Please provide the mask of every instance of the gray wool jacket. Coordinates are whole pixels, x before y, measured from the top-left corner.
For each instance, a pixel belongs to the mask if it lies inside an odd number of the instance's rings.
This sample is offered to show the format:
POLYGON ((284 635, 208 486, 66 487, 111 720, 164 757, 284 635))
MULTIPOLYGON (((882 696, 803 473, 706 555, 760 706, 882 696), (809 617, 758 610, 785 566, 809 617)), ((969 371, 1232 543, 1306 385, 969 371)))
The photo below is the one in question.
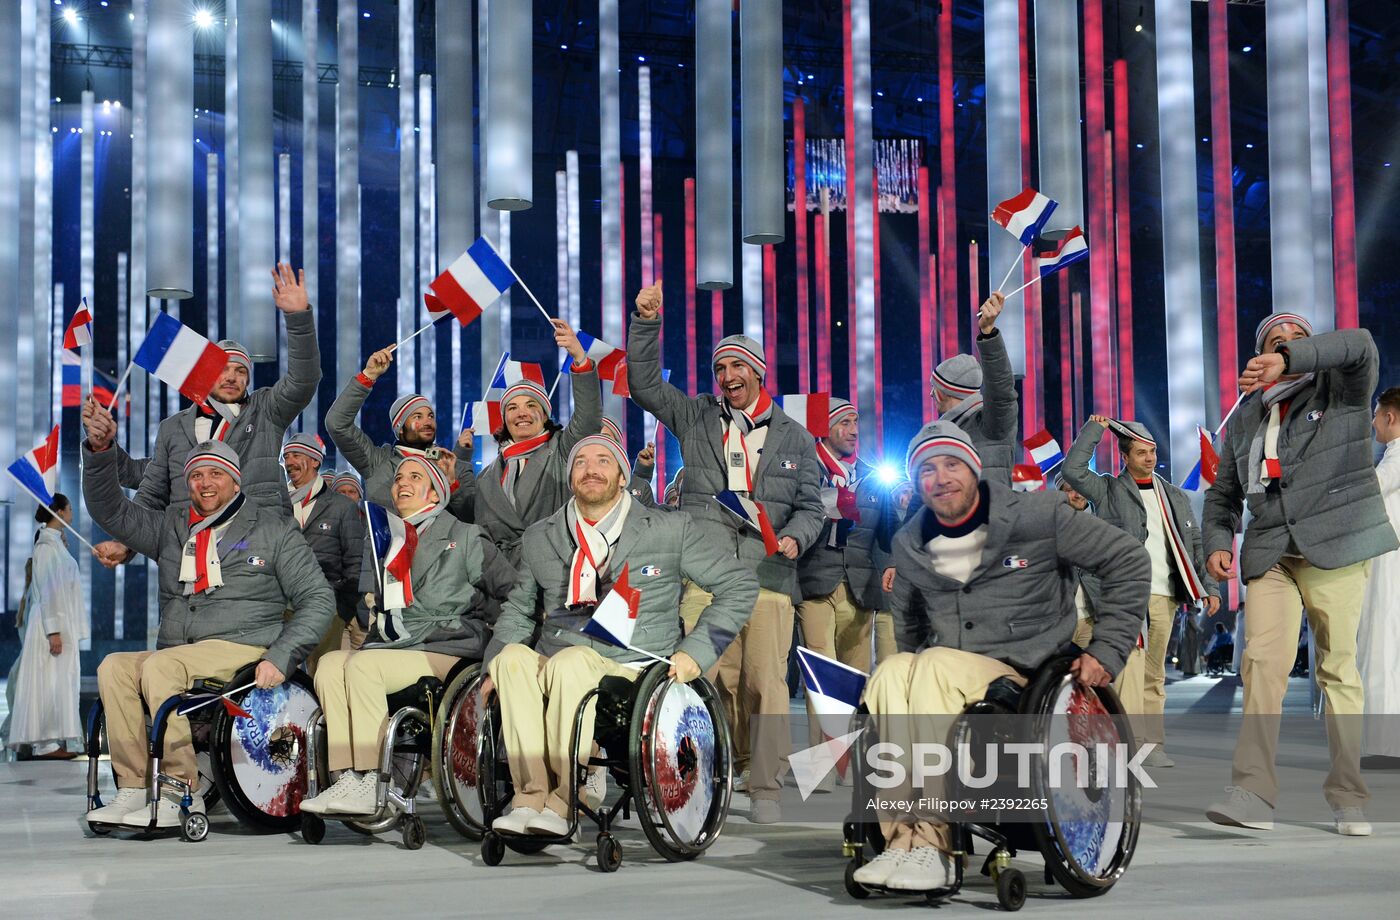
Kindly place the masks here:
POLYGON ((124 497, 118 479, 116 450, 94 453, 82 445, 84 497, 95 521, 109 534, 157 563, 160 585, 159 649, 214 639, 267 648, 262 657, 287 675, 317 646, 335 612, 335 597, 311 550, 295 523, 272 509, 248 500, 228 525, 218 543, 224 585, 203 594, 185 596, 179 577, 180 563, 189 532, 188 507, 168 507, 157 513, 124 497), (290 618, 283 617, 289 607, 293 612, 290 618))
POLYGON ((856 502, 859 518, 850 529, 844 548, 833 548, 828 545, 830 531, 839 523, 824 516, 822 529, 816 541, 798 561, 799 584, 804 600, 828 596, 844 581, 848 586, 856 604, 869 611, 889 609, 888 598, 881 585, 882 572, 890 563, 890 555, 880 544, 877 534, 882 524, 888 525, 894 512, 888 493, 877 480, 871 467, 858 459, 856 471, 856 502))
POLYGON ((1027 673, 1069 646, 1076 624, 1075 567, 1097 574, 1102 581, 1092 641, 1086 650, 1113 675, 1120 671, 1140 631, 1148 604, 1151 564, 1146 550, 1109 524, 1071 508, 1060 493, 1016 493, 997 482, 983 483, 983 500, 989 501, 987 542, 980 562, 965 585, 935 572, 923 543, 925 518, 933 512, 923 506, 897 533, 892 544, 895 576, 891 607, 899 651, 916 652, 935 646, 950 647, 992 657, 1027 673))
POLYGON ((365 538, 364 516, 355 502, 326 487, 316 496, 302 533, 336 596, 337 612, 347 623, 355 614, 365 538))
MULTIPOLYGON (((610 556, 607 576, 599 579, 600 600, 626 564, 629 584, 641 594, 632 645, 662 657, 684 650, 705 671, 714 665, 751 616, 760 588, 752 571, 738 564, 689 514, 664 512, 644 506, 625 493, 623 500, 632 502, 621 535, 610 556), (678 611, 684 579, 715 595, 689 635, 684 634, 678 611)), ((571 645, 585 645, 613 660, 632 661, 642 658, 637 653, 592 639, 579 631, 592 615, 589 609, 568 610, 565 605, 574 546, 568 530, 564 508, 530 527, 524 536, 518 580, 499 618, 486 662, 508 644, 523 643, 548 656, 571 645)))
POLYGON ((1247 398, 1228 425, 1216 480, 1206 492, 1203 519, 1206 553, 1233 551, 1234 534, 1240 530, 1243 507, 1247 504, 1252 518, 1244 532, 1241 572, 1246 582, 1262 576, 1286 553, 1298 554, 1321 569, 1338 569, 1397 549, 1397 536, 1389 523, 1372 460, 1371 438, 1372 396, 1378 382, 1378 352, 1367 330, 1339 330, 1288 342, 1289 374, 1316 373, 1313 384, 1294 395, 1281 424, 1278 447, 1283 476, 1275 487, 1249 495, 1250 453, 1255 434, 1268 420, 1261 398, 1247 398))
MULTIPOLYGON (((224 442, 239 455, 243 491, 251 501, 290 518, 290 507, 281 460, 282 446, 287 428, 310 402, 322 377, 313 310, 282 315, 286 325, 288 354, 287 373, 272 386, 251 391, 241 409, 237 424, 231 427, 224 442)), ((189 452, 198 442, 194 426, 199 410, 193 405, 164 419, 159 426, 153 452, 134 500, 143 508, 163 512, 167 507, 188 508, 190 498, 182 467, 189 452)))
MULTIPOLYGON (((471 659, 479 659, 488 645, 493 626, 516 581, 516 571, 478 526, 460 521, 448 514, 440 514, 420 537, 411 568, 413 601, 401 614, 412 639, 391 645, 396 649, 427 651, 471 659)), ((377 571, 366 539, 360 579, 361 593, 374 595, 380 601, 377 571)), ((364 647, 388 646, 373 628, 364 647)))
MULTIPOLYGON (((723 423, 719 398, 712 395, 691 397, 663 380, 658 343, 659 319, 646 320, 634 313, 628 340, 629 383, 633 401, 652 414, 679 439, 687 473, 680 504, 714 540, 756 573, 762 588, 791 596, 798 603, 797 564, 778 553, 767 557, 761 535, 718 503, 714 496, 727 489, 727 473, 722 452, 723 423)), ((825 516, 820 496, 820 469, 811 434, 774 404, 762 456, 754 472, 755 488, 751 497, 763 505, 778 537, 791 537, 803 553, 817 541, 825 516)))
MULTIPOLYGON (((1100 423, 1088 421, 1074 442, 1061 468, 1061 474, 1072 487, 1092 503, 1095 515, 1145 544, 1147 539, 1147 509, 1136 481, 1125 469, 1117 476, 1095 473, 1088 466, 1105 429, 1100 423)), ((1185 541, 1193 566, 1208 595, 1220 597, 1219 587, 1206 571, 1201 532, 1186 492, 1163 479, 1170 508, 1185 541)), ((1192 599, 1179 575, 1173 571, 1174 600, 1179 604, 1191 603, 1192 599)), ((1091 607, 1095 607, 1099 589, 1099 579, 1091 573, 1085 573, 1084 584, 1091 607)))
MULTIPOLYGON (((325 419, 327 433, 343 457, 349 461, 363 479, 365 499, 392 509, 391 487, 397 458, 396 444, 376 445, 370 437, 356 425, 356 420, 372 388, 363 384, 357 376, 352 378, 328 410, 325 419)), ((472 523, 476 484, 472 471, 472 453, 471 449, 454 446, 453 452, 457 459, 458 482, 447 504, 448 513, 467 523, 472 523)))
POLYGON ((513 564, 518 563, 522 536, 528 526, 551 515, 565 504, 571 496, 567 458, 574 445, 584 437, 597 434, 601 427, 602 403, 600 386, 595 368, 580 372, 570 371, 570 384, 574 405, 571 420, 528 460, 516 486, 517 504, 511 504, 502 486, 504 462, 499 453, 477 476, 475 513, 477 522, 513 564))
POLYGON ((988 336, 977 335, 976 342, 983 374, 983 407, 956 423, 968 434, 982 461, 984 480, 1010 484, 1012 469, 1023 451, 1019 439, 1019 401, 1015 387, 1015 376, 1003 335, 996 329, 988 336))

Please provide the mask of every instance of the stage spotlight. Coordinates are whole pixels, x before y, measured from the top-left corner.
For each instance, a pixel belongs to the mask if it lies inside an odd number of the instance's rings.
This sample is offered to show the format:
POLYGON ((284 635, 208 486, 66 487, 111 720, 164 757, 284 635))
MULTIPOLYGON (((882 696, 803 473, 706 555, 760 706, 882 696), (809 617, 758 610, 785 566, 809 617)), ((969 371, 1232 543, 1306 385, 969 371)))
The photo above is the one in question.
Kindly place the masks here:
POLYGON ((1134 26, 1134 32, 1140 33, 1143 31, 1143 27, 1141 23, 1139 23, 1134 26))
POLYGON ((207 9, 197 9, 194 15, 193 21, 197 28, 204 29, 210 28, 214 23, 214 18, 212 12, 207 9))
POLYGON ((900 481, 903 477, 901 469, 896 465, 892 463, 880 463, 876 469, 876 473, 879 480, 884 486, 891 486, 900 481))
POLYGON ((72 8, 66 8, 63 12, 63 17, 66 22, 71 25, 75 25, 79 23, 80 19, 76 10, 72 8))

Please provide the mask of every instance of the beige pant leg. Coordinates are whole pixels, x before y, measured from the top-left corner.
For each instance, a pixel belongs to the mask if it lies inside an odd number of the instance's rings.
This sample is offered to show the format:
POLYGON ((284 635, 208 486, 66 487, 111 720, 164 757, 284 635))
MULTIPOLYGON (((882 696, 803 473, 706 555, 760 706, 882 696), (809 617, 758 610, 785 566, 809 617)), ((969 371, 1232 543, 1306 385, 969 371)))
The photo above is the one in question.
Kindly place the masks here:
POLYGON ((691 582, 686 582, 683 591, 680 605, 679 614, 684 626, 684 630, 687 635, 693 630, 700 616, 713 600, 713 595, 691 582))
POLYGON ((897 643, 895 639, 893 617, 892 613, 888 611, 878 611, 873 614, 875 637, 875 652, 876 666, 897 653, 897 643))
POLYGON ((1165 659, 1175 617, 1177 605, 1173 598, 1160 595, 1151 595, 1149 603, 1147 640, 1143 665, 1143 701, 1141 709, 1141 729, 1143 740, 1164 745, 1165 659))
POLYGON ((593 746, 596 698, 588 703, 579 728, 578 750, 569 751, 580 703, 588 692, 596 688, 604 677, 616 675, 635 680, 640 672, 603 656, 587 646, 575 646, 558 652, 548 659, 543 671, 543 681, 547 699, 545 715, 546 750, 551 774, 551 788, 544 807, 563 817, 569 814, 569 783, 575 775, 574 764, 585 762, 593 746))
POLYGON ((1144 650, 1135 646, 1130 652, 1124 666, 1113 681, 1113 687, 1126 714, 1137 743, 1141 745, 1147 740, 1142 736, 1143 726, 1143 707, 1145 663, 1144 650))
POLYGON ((354 769, 364 772, 377 770, 380 763, 383 734, 389 719, 387 695, 411 686, 423 677, 432 676, 444 681, 459 659, 454 656, 418 650, 388 649, 369 649, 351 653, 344 667, 344 678, 349 707, 351 743, 354 769))
POLYGON ((1278 785, 1275 762, 1280 724, 1280 715, 1289 675, 1296 659, 1302 612, 1302 597, 1290 567, 1285 560, 1248 584, 1245 605, 1245 645, 1241 659, 1240 673, 1244 691, 1243 710, 1244 717, 1233 758, 1232 782, 1258 795, 1271 805, 1277 802, 1278 785))
POLYGON ((341 634, 341 643, 339 648, 346 651, 361 649, 367 637, 367 631, 359 625, 358 619, 351 619, 345 626, 344 630, 341 634))
POLYGON ((871 650, 872 612, 860 607, 851 593, 848 584, 843 582, 833 595, 835 619, 835 657, 843 663, 868 674, 871 670, 871 650))
POLYGON ((542 811, 550 787, 546 757, 545 714, 545 693, 542 672, 547 659, 525 645, 509 644, 490 662, 488 670, 500 703, 503 741, 506 749, 514 788, 512 807, 528 807, 542 811))
POLYGON ((1071 642, 1082 649, 1087 647, 1092 638, 1093 622, 1090 618, 1078 619, 1076 625, 1071 642))
MULTIPOLYGON (((809 650, 830 658, 836 659, 835 594, 805 599, 798 605, 796 614, 801 627, 802 641, 809 650)), ((804 693, 808 718, 808 746, 819 744, 822 739, 822 732, 813 708, 810 694, 804 693)))
POLYGON ((345 669, 350 657, 350 652, 337 650, 326 653, 321 659, 314 676, 317 699, 326 723, 326 767, 332 773, 352 768, 354 763, 351 744, 350 705, 346 689, 345 669))
POLYGON ((738 681, 740 705, 740 732, 749 731, 750 771, 749 798, 776 800, 780 795, 781 779, 791 747, 789 720, 790 699, 787 681, 787 666, 793 628, 794 608, 788 595, 761 588, 753 614, 736 641, 742 652, 738 681))
MULTIPOLYGON (((866 673, 870 673, 870 636, 872 625, 872 614, 854 604, 846 583, 842 582, 833 593, 822 597, 805 600, 797 607, 797 615, 802 627, 802 635, 807 647, 813 651, 866 673)), ((822 739, 822 732, 812 708, 810 695, 805 694, 808 717, 809 745, 817 745, 822 739)))
POLYGON ((99 695, 103 706, 107 739, 118 788, 140 788, 145 785, 147 766, 147 740, 145 714, 142 704, 140 677, 142 665, 152 652, 115 652, 104 657, 97 670, 99 695))
POLYGON ((347 625, 339 616, 332 616, 325 633, 317 647, 307 659, 306 666, 307 673, 314 678, 321 659, 329 652, 342 649, 347 625))
MULTIPOLYGON (((167 698, 189 689, 195 679, 210 678, 227 681, 242 667, 257 660, 266 649, 220 640, 204 640, 193 644, 162 649, 152 653, 142 664, 140 676, 142 695, 153 713, 167 698)), ((161 767, 162 771, 193 786, 197 783, 198 771, 188 718, 171 715, 167 719, 164 751, 161 767)))
POLYGON ((1357 639, 1368 565, 1361 563, 1334 570, 1323 570, 1306 563, 1298 563, 1293 569, 1306 609, 1316 648, 1316 680, 1326 699, 1328 739, 1331 756, 1331 768, 1324 785, 1325 798, 1334 807, 1363 806, 1370 796, 1360 770, 1363 689, 1357 665, 1357 639))

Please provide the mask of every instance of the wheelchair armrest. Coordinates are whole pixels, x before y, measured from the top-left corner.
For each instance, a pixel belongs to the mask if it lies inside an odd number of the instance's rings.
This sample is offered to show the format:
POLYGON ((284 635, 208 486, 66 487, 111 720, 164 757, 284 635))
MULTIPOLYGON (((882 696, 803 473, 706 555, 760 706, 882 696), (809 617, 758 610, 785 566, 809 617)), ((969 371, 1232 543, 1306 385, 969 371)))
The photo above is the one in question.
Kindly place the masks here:
POLYGON ((416 684, 387 695, 388 710, 391 714, 402 709, 412 707, 421 709, 428 713, 440 699, 444 691, 444 686, 441 680, 433 676, 420 677, 416 684))
POLYGON ((228 682, 217 678, 209 677, 195 678, 191 685, 189 692, 210 692, 216 694, 222 694, 228 686, 228 682))

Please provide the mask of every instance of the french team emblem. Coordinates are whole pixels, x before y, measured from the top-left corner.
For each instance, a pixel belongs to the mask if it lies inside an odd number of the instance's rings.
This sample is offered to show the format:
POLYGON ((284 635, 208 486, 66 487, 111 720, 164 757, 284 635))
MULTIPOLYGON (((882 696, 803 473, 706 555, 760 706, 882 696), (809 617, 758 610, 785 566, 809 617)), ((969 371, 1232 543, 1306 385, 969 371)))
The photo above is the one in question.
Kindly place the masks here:
POLYGON ((1010 569, 1023 569, 1028 568, 1030 561, 1020 556, 1012 555, 1003 560, 1003 566, 1010 569))

